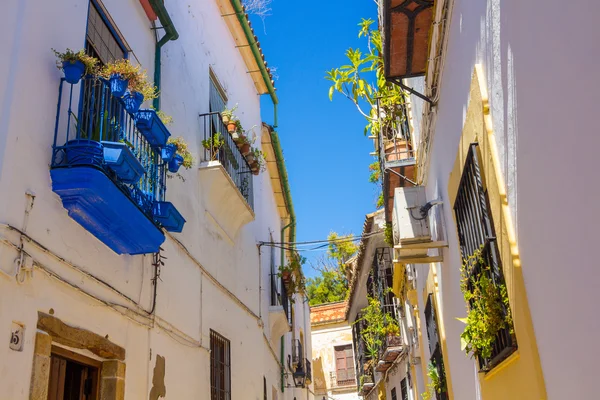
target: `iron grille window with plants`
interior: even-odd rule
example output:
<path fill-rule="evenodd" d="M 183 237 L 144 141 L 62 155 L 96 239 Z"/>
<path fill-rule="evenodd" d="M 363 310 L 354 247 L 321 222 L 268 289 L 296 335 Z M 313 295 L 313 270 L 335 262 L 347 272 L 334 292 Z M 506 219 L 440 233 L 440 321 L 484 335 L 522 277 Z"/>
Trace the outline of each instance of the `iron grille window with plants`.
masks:
<path fill-rule="evenodd" d="M 481 371 L 488 372 L 516 350 L 517 346 L 504 276 L 492 218 L 490 214 L 489 199 L 482 180 L 480 165 L 477 149 L 478 145 L 475 143 L 470 145 L 454 207 L 463 265 L 461 271 L 461 290 L 468 305 L 468 313 L 466 318 L 460 320 L 467 324 L 461 336 L 461 347 L 469 355 L 477 357 Z"/>

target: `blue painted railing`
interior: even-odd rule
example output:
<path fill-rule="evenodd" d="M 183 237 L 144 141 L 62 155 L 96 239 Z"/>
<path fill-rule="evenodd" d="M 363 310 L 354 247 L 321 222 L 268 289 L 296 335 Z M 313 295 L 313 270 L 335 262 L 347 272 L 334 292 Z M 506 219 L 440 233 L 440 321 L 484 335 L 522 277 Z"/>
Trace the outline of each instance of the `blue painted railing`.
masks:
<path fill-rule="evenodd" d="M 126 110 L 123 99 L 112 95 L 108 80 L 93 76 L 89 76 L 82 79 L 79 84 L 71 85 L 61 78 L 54 135 L 51 169 L 66 168 L 75 165 L 92 167 L 102 170 L 125 195 L 154 223 L 153 208 L 156 203 L 164 201 L 166 192 L 166 164 L 160 156 L 160 148 L 151 146 L 145 136 L 140 133 L 136 127 L 134 114 Z M 131 159 L 131 163 L 135 164 L 132 169 L 138 169 L 140 174 L 127 179 L 115 172 L 116 168 L 105 161 L 105 154 L 89 154 L 75 158 L 68 153 L 73 151 L 74 147 L 82 144 L 89 147 L 90 141 L 101 144 L 99 152 L 111 146 L 121 146 Z"/>

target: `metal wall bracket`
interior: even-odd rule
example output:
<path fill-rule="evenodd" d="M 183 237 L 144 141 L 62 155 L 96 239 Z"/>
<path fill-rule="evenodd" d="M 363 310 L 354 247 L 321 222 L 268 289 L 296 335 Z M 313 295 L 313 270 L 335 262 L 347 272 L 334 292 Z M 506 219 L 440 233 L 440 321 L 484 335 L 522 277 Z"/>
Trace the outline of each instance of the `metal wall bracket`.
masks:
<path fill-rule="evenodd" d="M 432 105 L 435 105 L 434 101 L 430 99 L 430 98 L 403 84 L 401 79 L 389 79 L 392 83 L 397 85 L 403 89 L 416 96 L 427 102 Z"/>

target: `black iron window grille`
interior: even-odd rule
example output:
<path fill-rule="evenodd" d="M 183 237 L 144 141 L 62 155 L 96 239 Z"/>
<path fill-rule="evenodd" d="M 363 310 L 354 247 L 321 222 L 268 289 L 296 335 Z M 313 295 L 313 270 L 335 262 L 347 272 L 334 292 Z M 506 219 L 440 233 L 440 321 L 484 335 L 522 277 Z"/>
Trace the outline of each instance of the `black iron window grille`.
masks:
<path fill-rule="evenodd" d="M 402 400 L 409 400 L 409 394 L 408 389 L 407 378 L 403 378 L 400 385 L 401 387 L 401 392 Z"/>
<path fill-rule="evenodd" d="M 216 332 L 212 330 L 210 332 L 210 345 L 211 351 L 210 355 L 211 359 L 210 367 L 211 391 L 211 400 L 231 400 L 231 370 L 230 347 L 230 341 Z"/>
<path fill-rule="evenodd" d="M 462 259 L 468 259 L 478 252 L 481 252 L 481 260 L 490 268 L 484 268 L 481 262 L 470 263 L 466 272 L 468 278 L 477 277 L 483 273 L 488 274 L 493 283 L 497 287 L 505 284 L 502 267 L 493 221 L 490 215 L 489 198 L 483 184 L 477 148 L 479 144 L 475 143 L 470 145 L 454 207 Z M 488 371 L 505 359 L 517 349 L 516 338 L 511 333 L 511 327 L 505 327 L 499 331 L 494 342 L 491 357 L 487 358 L 478 357 L 479 365 L 482 371 Z M 505 315 L 509 310 L 504 307 Z M 467 286 L 472 290 L 472 283 Z"/>
<path fill-rule="evenodd" d="M 271 246 L 270 263 L 270 306 L 281 306 L 285 313 L 287 321 L 291 326 L 291 302 L 284 282 L 277 271 L 275 261 L 275 248 Z"/>
<path fill-rule="evenodd" d="M 448 399 L 444 366 L 438 327 L 437 323 L 435 310 L 432 298 L 433 294 L 429 294 L 424 313 L 425 317 L 426 327 L 429 345 L 430 353 L 429 367 L 433 367 L 436 371 L 441 387 L 436 389 L 435 393 L 437 400 L 446 400 Z"/>

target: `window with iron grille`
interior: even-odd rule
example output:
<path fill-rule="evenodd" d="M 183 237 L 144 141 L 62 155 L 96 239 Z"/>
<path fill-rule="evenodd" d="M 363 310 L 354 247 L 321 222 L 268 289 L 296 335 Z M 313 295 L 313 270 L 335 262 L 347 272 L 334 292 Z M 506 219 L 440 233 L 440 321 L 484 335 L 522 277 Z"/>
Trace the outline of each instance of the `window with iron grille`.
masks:
<path fill-rule="evenodd" d="M 424 313 L 430 352 L 430 358 L 428 368 L 433 367 L 436 371 L 442 386 L 439 392 L 436 391 L 436 396 L 437 400 L 447 400 L 447 392 L 444 366 L 440 340 L 434 304 L 432 298 L 433 294 L 429 294 Z"/>
<path fill-rule="evenodd" d="M 356 382 L 356 376 L 354 362 L 353 349 L 351 344 L 340 346 L 335 346 L 334 349 L 336 364 L 336 382 L 337 386 L 345 386 L 354 385 Z"/>
<path fill-rule="evenodd" d="M 409 400 L 409 395 L 408 391 L 407 378 L 403 378 L 400 385 L 401 387 L 401 392 L 402 400 Z"/>
<path fill-rule="evenodd" d="M 392 388 L 391 391 L 391 400 L 397 400 L 397 395 L 396 388 Z"/>
<path fill-rule="evenodd" d="M 230 347 L 230 341 L 211 329 L 210 334 L 211 362 L 210 366 L 211 390 L 211 400 L 231 400 L 231 370 Z"/>
<path fill-rule="evenodd" d="M 468 279 L 475 278 L 477 281 L 481 274 L 487 274 L 497 289 L 505 284 L 500 256 L 493 221 L 490 214 L 489 198 L 482 180 L 479 158 L 477 150 L 478 146 L 476 143 L 470 145 L 454 207 L 462 259 L 466 260 L 480 251 L 483 262 L 475 261 L 469 264 L 465 272 Z M 498 332 L 494 341 L 491 358 L 477 357 L 481 369 L 487 372 L 515 351 L 517 346 L 515 337 L 510 333 L 510 327 L 506 327 Z M 467 285 L 472 291 L 472 283 Z M 503 305 L 505 314 L 509 312 Z M 488 268 L 482 268 L 484 263 Z"/>

